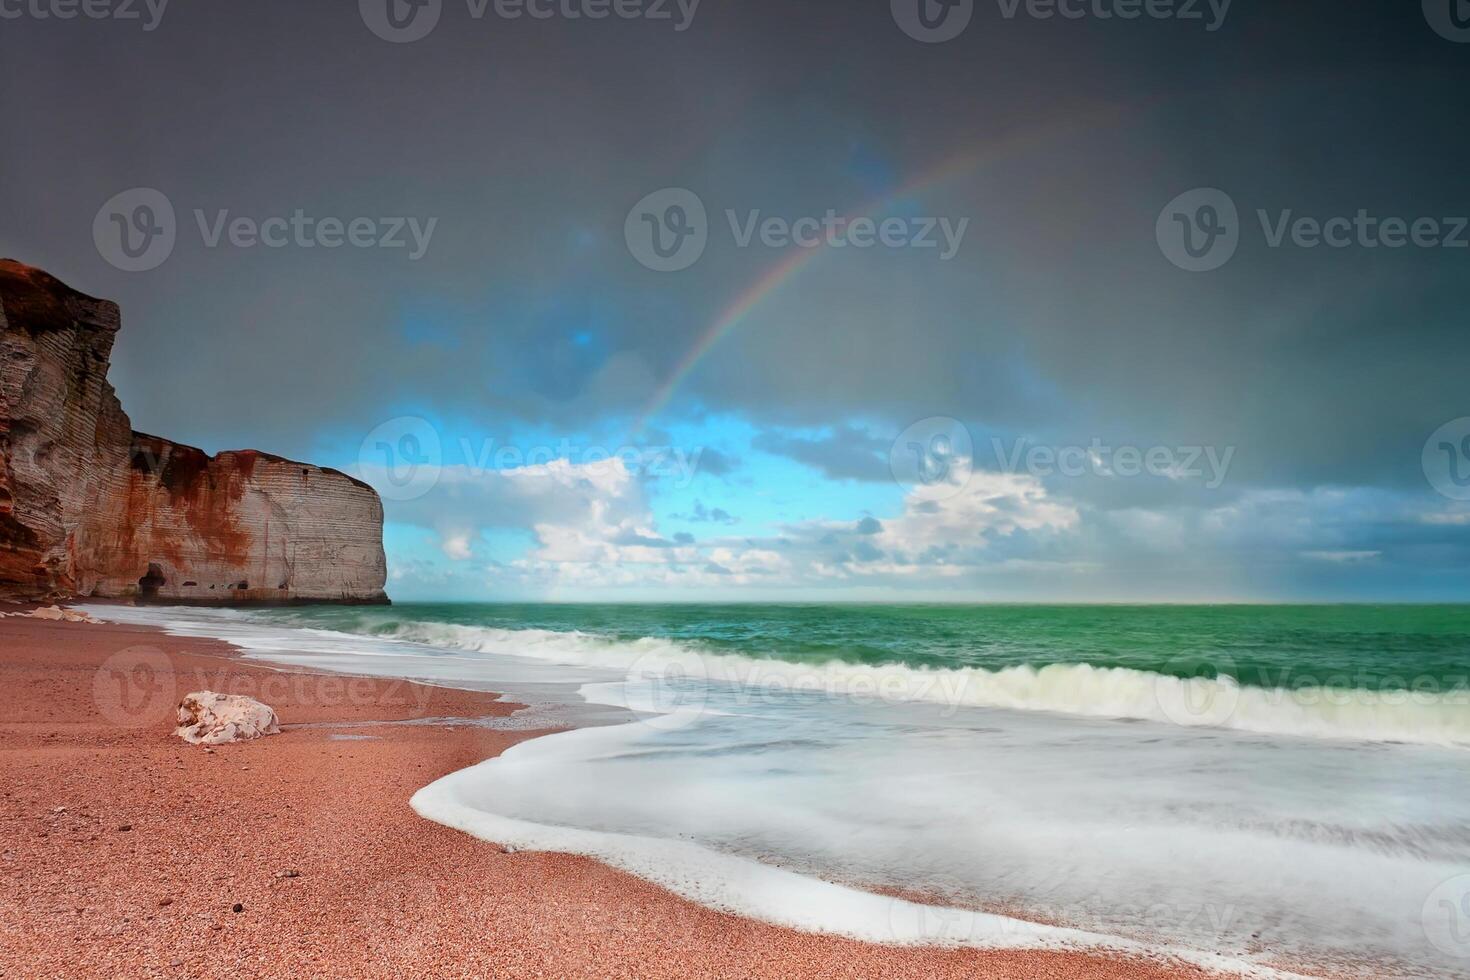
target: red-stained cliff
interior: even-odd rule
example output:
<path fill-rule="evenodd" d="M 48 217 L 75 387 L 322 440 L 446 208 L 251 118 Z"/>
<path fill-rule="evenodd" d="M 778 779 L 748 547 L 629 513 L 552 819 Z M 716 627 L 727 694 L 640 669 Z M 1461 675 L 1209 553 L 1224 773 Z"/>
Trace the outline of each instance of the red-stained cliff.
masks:
<path fill-rule="evenodd" d="M 0 260 L 0 593 L 24 596 L 60 595 L 145 598 L 201 602 L 386 602 L 381 503 L 373 489 L 339 472 L 252 451 L 213 455 L 133 430 L 105 376 L 120 320 L 117 305 L 80 294 L 46 273 L 10 260 Z"/>

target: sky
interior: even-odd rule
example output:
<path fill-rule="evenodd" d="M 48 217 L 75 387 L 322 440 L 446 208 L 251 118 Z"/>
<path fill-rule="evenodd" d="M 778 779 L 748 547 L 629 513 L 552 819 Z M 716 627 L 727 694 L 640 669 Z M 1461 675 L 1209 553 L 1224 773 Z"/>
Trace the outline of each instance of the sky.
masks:
<path fill-rule="evenodd" d="M 136 427 L 215 451 L 248 446 L 337 467 L 372 482 L 384 494 L 390 594 L 396 599 L 1098 601 L 1456 601 L 1470 599 L 1470 229 L 1464 162 L 1470 154 L 1470 33 L 1454 0 L 1397 3 L 1013 0 L 786 0 L 451 0 L 225 4 L 1 0 L 0 251 L 123 306 L 111 376 Z"/>

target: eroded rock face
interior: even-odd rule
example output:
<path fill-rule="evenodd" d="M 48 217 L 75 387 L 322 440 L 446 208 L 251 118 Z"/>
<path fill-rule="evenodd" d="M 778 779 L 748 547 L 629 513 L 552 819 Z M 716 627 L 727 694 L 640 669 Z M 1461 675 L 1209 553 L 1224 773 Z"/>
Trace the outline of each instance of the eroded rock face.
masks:
<path fill-rule="evenodd" d="M 178 726 L 174 734 L 193 744 L 219 744 L 276 734 L 280 731 L 277 716 L 271 707 L 246 696 L 222 694 L 208 691 L 186 694 L 178 709 Z"/>
<path fill-rule="evenodd" d="M 382 545 L 382 506 L 374 490 L 339 472 L 249 450 L 215 455 L 134 431 L 105 375 L 120 320 L 116 304 L 81 295 L 42 271 L 8 260 L 0 260 L 0 593 L 23 597 L 58 596 L 134 597 L 174 602 L 383 602 L 386 566 Z"/>

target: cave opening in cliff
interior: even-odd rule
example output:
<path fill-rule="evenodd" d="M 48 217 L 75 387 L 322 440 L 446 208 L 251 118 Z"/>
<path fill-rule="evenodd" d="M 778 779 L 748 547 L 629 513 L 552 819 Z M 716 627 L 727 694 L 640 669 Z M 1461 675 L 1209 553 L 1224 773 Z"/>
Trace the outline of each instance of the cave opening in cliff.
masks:
<path fill-rule="evenodd" d="M 158 563 L 149 563 L 146 574 L 138 580 L 140 598 L 151 598 L 157 596 L 161 587 L 167 582 Z"/>

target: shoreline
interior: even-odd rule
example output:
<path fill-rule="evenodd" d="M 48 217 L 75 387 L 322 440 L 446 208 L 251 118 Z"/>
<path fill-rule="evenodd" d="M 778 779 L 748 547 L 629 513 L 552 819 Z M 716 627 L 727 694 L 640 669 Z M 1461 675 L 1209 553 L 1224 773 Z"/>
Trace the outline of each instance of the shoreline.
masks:
<path fill-rule="evenodd" d="M 8 618 L 0 620 L 0 774 L 8 840 L 0 867 L 0 959 L 26 976 L 289 976 L 423 975 L 574 976 L 621 975 L 634 962 L 637 976 L 878 976 L 1024 978 L 1192 978 L 1218 975 L 1187 965 L 1094 952 L 987 950 L 886 946 L 791 930 L 707 909 L 589 857 L 504 849 L 418 817 L 407 803 L 415 792 L 444 776 L 493 757 L 519 741 L 552 731 L 489 728 L 521 707 L 486 693 L 248 662 L 227 642 L 173 636 L 151 627 L 60 623 Z M 260 697 L 280 715 L 281 735 L 205 750 L 174 737 L 172 715 L 179 696 L 202 687 Z"/>

